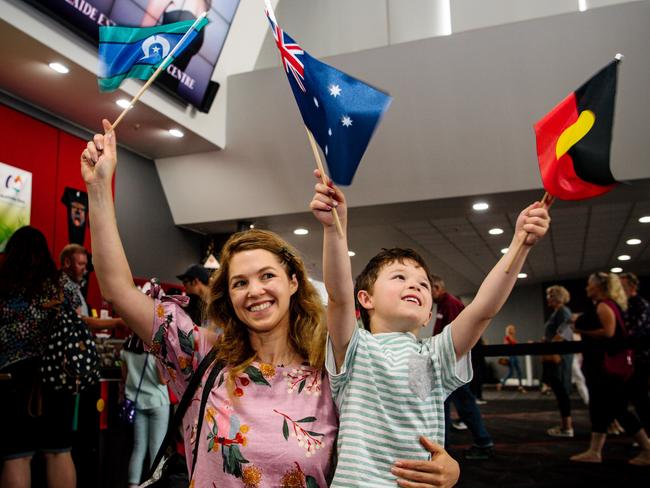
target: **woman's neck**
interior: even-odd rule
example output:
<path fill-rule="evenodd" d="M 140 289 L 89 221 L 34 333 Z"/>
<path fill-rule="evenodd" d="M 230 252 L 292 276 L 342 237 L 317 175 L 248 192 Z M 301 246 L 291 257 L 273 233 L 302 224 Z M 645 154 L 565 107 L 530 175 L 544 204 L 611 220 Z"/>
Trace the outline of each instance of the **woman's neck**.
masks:
<path fill-rule="evenodd" d="M 251 332 L 250 337 L 251 345 L 256 352 L 258 360 L 264 363 L 271 364 L 276 366 L 293 364 L 302 360 L 300 356 L 292 347 L 289 342 L 288 335 L 288 331 L 272 331 L 264 333 Z"/>

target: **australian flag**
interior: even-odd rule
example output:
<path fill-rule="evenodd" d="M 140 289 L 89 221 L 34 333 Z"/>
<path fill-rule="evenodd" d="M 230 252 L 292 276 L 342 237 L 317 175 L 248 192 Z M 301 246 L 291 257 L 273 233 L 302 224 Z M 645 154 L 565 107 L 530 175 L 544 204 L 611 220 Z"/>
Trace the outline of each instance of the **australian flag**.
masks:
<path fill-rule="evenodd" d="M 336 184 L 347 185 L 351 183 L 360 161 L 383 114 L 387 109 L 392 99 L 387 93 L 380 91 L 312 57 L 278 26 L 272 8 L 266 0 L 266 12 L 289 82 L 305 124 L 325 154 L 331 178 Z"/>

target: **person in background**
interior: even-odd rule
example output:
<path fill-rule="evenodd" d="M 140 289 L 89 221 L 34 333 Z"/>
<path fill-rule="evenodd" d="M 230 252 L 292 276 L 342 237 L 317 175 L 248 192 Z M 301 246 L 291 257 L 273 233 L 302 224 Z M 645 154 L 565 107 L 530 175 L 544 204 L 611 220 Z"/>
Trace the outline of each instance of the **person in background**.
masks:
<path fill-rule="evenodd" d="M 76 484 L 76 472 L 71 453 L 73 440 L 72 423 L 74 409 L 73 396 L 67 392 L 58 392 L 42 388 L 39 367 L 53 324 L 57 321 L 59 307 L 68 307 L 71 311 L 81 307 L 76 289 L 65 275 L 57 270 L 44 235 L 37 229 L 27 226 L 16 231 L 9 240 L 5 249 L 6 257 L 0 268 L 0 374 L 7 375 L 0 383 L 0 458 L 4 461 L 0 478 L 0 488 L 29 488 L 31 484 L 31 459 L 39 451 L 45 456 L 47 481 L 50 488 L 74 488 Z"/>
<path fill-rule="evenodd" d="M 59 257 L 61 269 L 68 284 L 75 292 L 77 299 L 80 304 L 76 311 L 77 313 L 88 327 L 94 330 L 98 330 L 119 327 L 125 327 L 124 321 L 120 318 L 97 318 L 90 316 L 89 309 L 82 291 L 83 283 L 86 277 L 88 262 L 88 252 L 84 247 L 78 244 L 72 243 L 65 246 L 62 250 Z"/>
<path fill-rule="evenodd" d="M 574 437 L 572 421 L 570 395 L 572 387 L 571 374 L 573 359 L 573 354 L 558 355 L 554 354 L 542 358 L 543 374 L 543 381 L 550 386 L 556 397 L 561 416 L 561 425 L 547 429 L 549 436 L 560 437 Z M 553 311 L 546 323 L 544 329 L 544 342 L 572 341 L 573 331 L 571 327 L 571 311 L 566 305 L 570 299 L 570 294 L 564 287 L 556 285 L 547 288 L 546 293 L 547 304 Z"/>
<path fill-rule="evenodd" d="M 129 400 L 135 402 L 134 438 L 133 449 L 130 460 L 128 474 L 129 488 L 136 488 L 140 484 L 145 457 L 148 453 L 149 469 L 166 434 L 169 422 L 170 408 L 170 402 L 166 382 L 159 373 L 155 358 L 145 351 L 143 343 L 136 335 L 132 335 L 125 342 L 120 354 L 122 361 L 122 371 L 125 382 L 125 397 Z"/>
<path fill-rule="evenodd" d="M 520 392 L 525 393 L 526 391 L 522 383 L 522 372 L 518 356 L 512 355 L 508 357 L 508 372 L 500 381 L 497 385 L 497 390 L 500 391 L 509 379 L 515 372 L 518 378 L 519 384 L 518 388 Z M 504 344 L 513 345 L 517 344 L 516 335 L 516 329 L 515 325 L 511 324 L 505 327 L 505 331 Z"/>
<path fill-rule="evenodd" d="M 487 345 L 485 340 L 482 336 L 472 350 L 471 357 L 472 367 L 474 374 L 472 379 L 469 384 L 470 390 L 475 397 L 477 405 L 483 405 L 488 403 L 483 397 L 483 385 L 488 372 L 488 367 L 487 362 L 483 353 L 483 347 Z"/>
<path fill-rule="evenodd" d="M 465 384 L 451 393 L 444 403 L 445 425 L 445 448 L 449 443 L 449 433 L 452 426 L 451 415 L 451 403 L 455 407 L 461 423 L 452 424 L 461 427 L 466 426 L 473 438 L 473 445 L 463 453 L 465 458 L 474 460 L 489 459 L 493 454 L 494 443 L 482 420 L 481 413 L 474 395 L 471 390 L 469 385 Z M 438 335 L 464 310 L 465 306 L 460 299 L 447 292 L 445 282 L 440 276 L 432 275 L 431 291 L 434 302 L 437 306 L 433 335 Z"/>
<path fill-rule="evenodd" d="M 634 372 L 628 383 L 628 392 L 629 398 L 646 432 L 650 432 L 650 400 L 649 393 L 650 371 L 650 347 L 636 348 L 634 356 Z M 644 298 L 639 295 L 639 278 L 633 273 L 621 273 L 620 277 L 621 283 L 628 299 L 627 322 L 627 331 L 630 336 L 636 338 L 646 338 L 650 336 L 650 303 Z"/>
<path fill-rule="evenodd" d="M 201 265 L 196 264 L 190 266 L 183 274 L 176 276 L 181 281 L 190 300 L 189 304 L 185 310 L 195 324 L 206 326 L 208 322 L 207 323 L 206 305 L 210 297 L 210 290 L 209 286 L 210 274 L 209 270 Z"/>
<path fill-rule="evenodd" d="M 650 466 L 650 441 L 638 418 L 627 409 L 626 386 L 623 378 L 606 369 L 605 362 L 605 352 L 598 350 L 592 351 L 586 350 L 583 354 L 583 369 L 590 395 L 589 409 L 591 424 L 591 439 L 587 450 L 570 458 L 573 462 L 602 463 L 602 451 L 606 441 L 608 427 L 616 418 L 626 433 L 633 436 L 641 448 L 641 453 L 629 461 L 630 464 Z M 574 329 L 581 334 L 585 342 L 595 342 L 615 338 L 622 338 L 625 334 L 622 317 L 627 308 L 627 299 L 618 276 L 613 273 L 599 272 L 591 275 L 588 280 L 586 290 L 587 296 L 595 303 L 595 311 L 589 311 L 577 318 Z"/>

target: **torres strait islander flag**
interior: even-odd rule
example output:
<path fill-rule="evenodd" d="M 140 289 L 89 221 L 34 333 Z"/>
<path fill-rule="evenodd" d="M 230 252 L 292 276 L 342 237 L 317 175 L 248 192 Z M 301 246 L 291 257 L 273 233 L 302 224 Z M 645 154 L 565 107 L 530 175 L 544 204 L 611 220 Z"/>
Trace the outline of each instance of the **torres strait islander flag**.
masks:
<path fill-rule="evenodd" d="M 198 22 L 190 20 L 144 28 L 137 28 L 117 26 L 100 26 L 99 31 L 99 59 L 100 63 L 98 84 L 100 91 L 112 91 L 117 89 L 125 78 L 136 78 L 147 81 L 165 59 L 173 52 L 165 67 L 173 62 L 196 37 L 198 33 L 209 21 L 203 15 Z"/>
<path fill-rule="evenodd" d="M 600 71 L 573 93 L 568 96 L 549 113 L 534 125 L 537 143 L 537 152 L 543 184 L 547 192 L 555 197 L 566 200 L 577 200 L 591 198 L 605 193 L 613 189 L 617 183 L 612 174 L 609 166 L 619 55 L 617 58 Z"/>
<path fill-rule="evenodd" d="M 354 174 L 374 132 L 391 101 L 391 96 L 312 57 L 305 51 L 285 32 L 278 26 L 270 2 L 266 0 L 266 12 L 281 58 L 282 63 L 305 125 L 312 134 L 325 155 L 331 179 L 336 183 L 342 185 L 349 185 L 352 181 Z"/>

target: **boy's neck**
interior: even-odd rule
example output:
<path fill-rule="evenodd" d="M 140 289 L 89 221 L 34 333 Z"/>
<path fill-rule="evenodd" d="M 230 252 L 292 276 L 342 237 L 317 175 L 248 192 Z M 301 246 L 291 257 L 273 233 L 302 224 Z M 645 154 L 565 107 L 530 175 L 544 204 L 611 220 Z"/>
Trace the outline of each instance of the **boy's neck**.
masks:
<path fill-rule="evenodd" d="M 377 334 L 388 333 L 411 333 L 417 337 L 421 328 L 420 326 L 414 326 L 410 327 L 406 325 L 404 327 L 396 326 L 396 324 L 381 320 L 374 320 L 371 317 L 370 324 L 370 331 L 373 335 Z"/>

